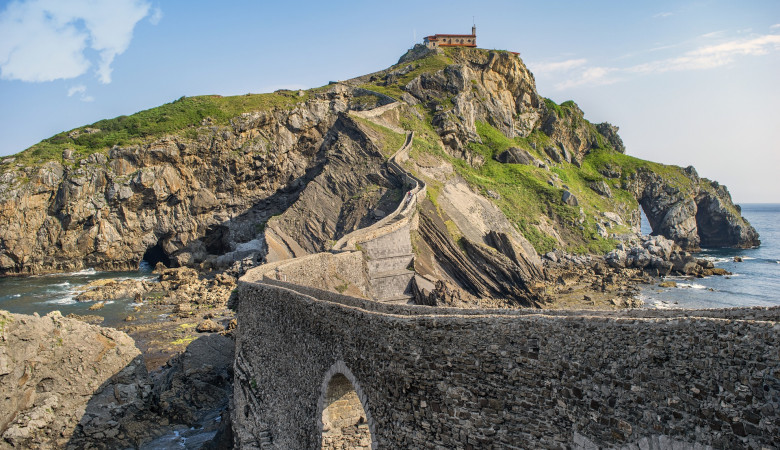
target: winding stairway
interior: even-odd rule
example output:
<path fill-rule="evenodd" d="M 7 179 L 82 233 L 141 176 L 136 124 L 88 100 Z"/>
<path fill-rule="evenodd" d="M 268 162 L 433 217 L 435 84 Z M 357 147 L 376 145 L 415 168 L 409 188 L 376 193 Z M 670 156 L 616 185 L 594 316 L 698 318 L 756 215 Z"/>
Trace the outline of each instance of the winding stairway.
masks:
<path fill-rule="evenodd" d="M 410 232 L 417 227 L 417 203 L 425 196 L 426 186 L 424 182 L 404 169 L 402 165 L 408 158 L 408 153 L 412 147 L 415 132 L 407 132 L 406 138 L 403 144 L 387 161 L 388 170 L 400 180 L 404 188 L 404 196 L 394 211 L 370 226 L 356 230 L 344 236 L 334 244 L 328 257 L 328 253 L 315 254 L 267 264 L 251 271 L 268 278 L 303 284 L 311 283 L 314 279 L 302 280 L 289 280 L 284 268 L 296 268 L 287 272 L 296 273 L 296 277 L 308 277 L 309 269 L 301 269 L 302 265 L 314 266 L 321 263 L 314 261 L 332 261 L 339 255 L 348 256 L 361 259 L 364 268 L 365 284 L 364 294 L 374 300 L 386 303 L 406 304 L 412 299 L 411 282 L 415 275 L 414 271 L 409 269 L 414 259 Z M 398 107 L 398 102 L 363 112 L 350 113 L 367 120 L 371 120 L 386 111 Z M 355 256 L 359 252 L 361 257 Z"/>

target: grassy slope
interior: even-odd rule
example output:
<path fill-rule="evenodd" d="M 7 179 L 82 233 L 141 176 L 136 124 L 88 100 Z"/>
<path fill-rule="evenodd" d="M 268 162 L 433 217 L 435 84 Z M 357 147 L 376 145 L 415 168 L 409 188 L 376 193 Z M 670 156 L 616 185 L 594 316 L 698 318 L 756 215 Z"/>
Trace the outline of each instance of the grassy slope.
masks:
<path fill-rule="evenodd" d="M 213 125 L 224 126 L 229 124 L 230 119 L 245 112 L 281 108 L 290 108 L 309 99 L 320 88 L 306 91 L 300 97 L 297 91 L 280 91 L 268 94 L 250 94 L 230 97 L 212 96 L 183 97 L 170 103 L 133 114 L 99 121 L 93 124 L 60 133 L 39 143 L 16 155 L 16 162 L 28 166 L 36 165 L 52 160 L 61 161 L 63 149 L 73 149 L 77 160 L 94 152 L 105 152 L 115 145 L 123 146 L 148 142 L 166 135 L 183 135 L 190 138 L 197 137 L 197 129 L 205 118 L 210 118 Z"/>
<path fill-rule="evenodd" d="M 447 66 L 453 64 L 452 58 L 445 52 L 440 54 L 433 54 L 421 59 L 407 63 L 397 64 L 386 70 L 389 72 L 399 70 L 411 65 L 413 69 L 406 74 L 398 77 L 393 84 L 384 85 L 382 81 L 366 83 L 360 87 L 384 94 L 399 100 L 404 91 L 402 87 L 423 73 L 434 73 L 445 68 Z"/>

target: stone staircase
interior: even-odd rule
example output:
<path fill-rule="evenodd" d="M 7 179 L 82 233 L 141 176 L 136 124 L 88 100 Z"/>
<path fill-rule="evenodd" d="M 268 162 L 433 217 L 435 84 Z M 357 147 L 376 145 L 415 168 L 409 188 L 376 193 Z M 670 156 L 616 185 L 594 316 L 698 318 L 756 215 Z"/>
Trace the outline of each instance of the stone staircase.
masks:
<path fill-rule="evenodd" d="M 362 250 L 368 273 L 370 293 L 375 300 L 388 303 L 407 303 L 412 299 L 411 282 L 415 273 L 408 268 L 414 259 L 410 233 L 413 224 L 412 220 L 416 213 L 416 203 L 425 193 L 425 183 L 405 171 L 400 163 L 407 158 L 413 141 L 414 133 L 410 131 L 403 146 L 388 161 L 388 169 L 402 180 L 406 193 L 395 211 L 371 226 L 358 230 L 345 236 L 333 246 L 333 251 Z"/>
<path fill-rule="evenodd" d="M 330 251 L 269 263 L 254 269 L 244 277 L 245 281 L 257 279 L 274 280 L 339 291 L 353 287 L 359 291 L 358 295 L 365 296 L 384 303 L 407 304 L 412 299 L 411 282 L 416 273 L 409 268 L 414 259 L 410 232 L 417 227 L 417 203 L 426 195 L 426 186 L 424 182 L 405 170 L 401 164 L 408 159 L 408 153 L 412 146 L 414 132 L 408 132 L 403 146 L 394 153 L 387 162 L 388 170 L 402 182 L 405 194 L 394 211 L 370 226 L 356 230 L 344 236 L 334 244 Z M 355 112 L 351 114 L 370 120 L 398 106 L 397 102 L 369 111 Z M 328 280 L 336 285 L 328 286 Z"/>
<path fill-rule="evenodd" d="M 406 304 L 411 298 L 410 283 L 415 273 L 408 269 L 414 258 L 410 237 L 410 224 L 406 223 L 403 227 L 374 239 L 361 244 L 367 267 L 371 295 L 378 301 Z"/>

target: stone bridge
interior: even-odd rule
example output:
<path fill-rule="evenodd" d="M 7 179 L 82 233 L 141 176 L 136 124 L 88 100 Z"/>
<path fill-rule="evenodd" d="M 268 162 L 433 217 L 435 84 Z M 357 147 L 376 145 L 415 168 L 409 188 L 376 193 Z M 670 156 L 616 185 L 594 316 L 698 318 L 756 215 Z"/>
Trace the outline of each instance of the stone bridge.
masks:
<path fill-rule="evenodd" d="M 376 224 L 347 235 L 333 246 L 333 251 L 272 263 L 250 270 L 240 281 L 234 388 L 233 428 L 239 448 L 310 449 L 314 448 L 449 449 L 494 448 L 621 448 L 632 449 L 777 448 L 780 436 L 780 308 L 683 311 L 644 310 L 616 311 L 476 310 L 407 305 L 406 289 L 414 273 L 405 269 L 413 257 L 408 233 L 416 223 L 416 202 L 425 192 L 425 184 L 403 169 L 402 163 L 414 139 L 410 132 L 402 148 L 388 161 L 389 169 L 402 179 L 410 193 L 391 214 Z"/>
<path fill-rule="evenodd" d="M 472 310 L 387 304 L 265 278 L 241 283 L 237 316 L 239 320 L 236 347 L 233 426 L 240 448 L 308 449 L 313 448 L 585 448 L 775 448 L 780 440 L 780 308 L 697 311 L 636 310 L 619 312 L 562 312 L 527 310 Z"/>

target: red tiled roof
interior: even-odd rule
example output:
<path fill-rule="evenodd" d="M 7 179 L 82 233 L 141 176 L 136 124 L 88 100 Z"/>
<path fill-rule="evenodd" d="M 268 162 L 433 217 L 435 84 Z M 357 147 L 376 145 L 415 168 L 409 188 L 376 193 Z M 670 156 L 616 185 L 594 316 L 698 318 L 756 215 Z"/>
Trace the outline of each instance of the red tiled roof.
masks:
<path fill-rule="evenodd" d="M 445 37 L 454 37 L 458 38 L 467 37 L 474 37 L 477 35 L 469 34 L 435 34 L 435 35 L 425 37 L 430 40 L 431 40 L 431 38 L 435 39 Z"/>

